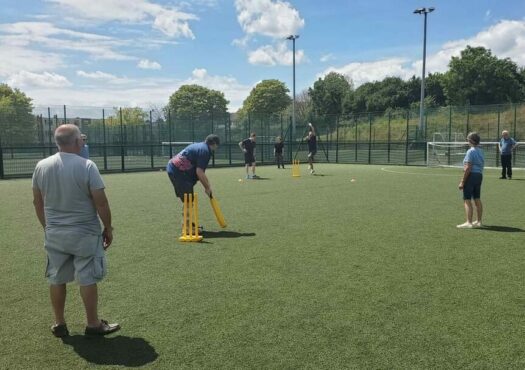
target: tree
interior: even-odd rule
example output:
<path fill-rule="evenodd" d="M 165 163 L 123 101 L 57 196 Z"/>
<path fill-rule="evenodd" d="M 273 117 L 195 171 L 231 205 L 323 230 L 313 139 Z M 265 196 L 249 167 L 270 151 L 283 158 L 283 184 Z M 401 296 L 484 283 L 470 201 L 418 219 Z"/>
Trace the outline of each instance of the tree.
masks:
<path fill-rule="evenodd" d="M 445 94 L 445 74 L 439 73 L 429 74 L 425 80 L 425 84 L 426 96 L 433 98 L 434 106 L 445 106 L 447 102 Z"/>
<path fill-rule="evenodd" d="M 32 113 L 33 107 L 31 101 L 33 100 L 17 89 L 13 89 L 6 84 L 0 84 L 0 135 L 1 143 L 11 145 L 21 143 L 25 144 L 33 142 L 36 130 L 35 119 Z"/>
<path fill-rule="evenodd" d="M 460 57 L 452 57 L 444 80 L 446 93 L 449 103 L 458 105 L 471 104 L 493 104 L 520 101 L 524 96 L 524 80 L 515 63 L 508 58 L 504 59 L 499 59 L 491 53 L 491 51 L 482 47 L 474 47 L 469 46 L 461 52 Z"/>
<path fill-rule="evenodd" d="M 107 116 L 105 123 L 109 126 L 113 126 L 120 125 L 120 110 L 122 113 L 122 125 L 143 125 L 144 123 L 149 121 L 149 114 L 145 111 L 140 108 L 136 107 L 130 108 L 132 107 L 121 108 L 113 107 L 113 115 Z"/>
<path fill-rule="evenodd" d="M 341 114 L 343 111 L 343 101 L 347 95 L 352 91 L 352 84 L 348 77 L 335 72 L 329 72 L 324 78 L 320 78 L 314 83 L 313 88 L 309 88 L 308 92 L 312 100 L 313 109 L 316 114 L 323 115 L 330 115 Z"/>
<path fill-rule="evenodd" d="M 365 111 L 369 112 L 374 111 L 384 111 L 389 108 L 408 108 L 409 104 L 409 88 L 415 84 L 416 79 L 409 80 L 409 82 L 404 82 L 401 78 L 395 77 L 388 77 L 380 81 L 366 83 L 357 88 L 354 93 L 350 103 L 345 100 L 345 112 L 361 112 Z"/>
<path fill-rule="evenodd" d="M 289 90 L 283 82 L 275 79 L 268 80 L 264 80 L 256 85 L 251 91 L 248 97 L 244 100 L 242 110 L 241 108 L 242 113 L 281 113 L 291 104 L 292 100 L 288 95 Z"/>
<path fill-rule="evenodd" d="M 183 85 L 174 93 L 170 96 L 168 105 L 166 108 L 170 110 L 172 114 L 180 116 L 184 115 L 201 114 L 223 114 L 227 113 L 227 106 L 230 102 L 224 98 L 224 93 L 201 86 L 193 84 L 194 85 Z"/>

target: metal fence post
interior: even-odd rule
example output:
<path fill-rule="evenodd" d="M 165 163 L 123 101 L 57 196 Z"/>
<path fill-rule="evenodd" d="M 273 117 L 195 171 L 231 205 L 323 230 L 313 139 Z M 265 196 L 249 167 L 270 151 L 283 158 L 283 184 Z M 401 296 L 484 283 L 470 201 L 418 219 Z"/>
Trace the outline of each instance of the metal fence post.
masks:
<path fill-rule="evenodd" d="M 498 141 L 499 135 L 501 130 L 500 129 L 500 111 L 498 107 L 497 118 L 497 127 L 496 140 L 494 141 Z"/>
<path fill-rule="evenodd" d="M 121 152 L 121 171 L 124 172 L 125 170 L 124 148 L 124 140 L 123 129 L 123 125 L 122 108 L 119 108 L 119 112 L 120 130 L 120 144 Z"/>
<path fill-rule="evenodd" d="M 231 130 L 231 116 L 229 113 L 228 118 L 228 129 L 229 135 L 228 140 L 229 144 L 228 146 L 229 154 L 228 152 L 229 159 L 229 163 L 231 166 L 232 162 L 232 154 L 231 147 L 232 143 Z"/>
<path fill-rule="evenodd" d="M 339 163 L 339 157 L 338 159 L 339 149 L 339 115 L 337 115 L 336 118 L 336 153 L 336 157 L 335 162 L 338 163 Z"/>
<path fill-rule="evenodd" d="M 49 155 L 52 155 L 52 135 L 51 128 L 52 122 L 50 110 L 50 107 L 48 107 L 48 128 L 49 146 Z"/>
<path fill-rule="evenodd" d="M 387 159 L 388 163 L 390 163 L 390 134 L 391 136 L 390 127 L 390 122 L 392 119 L 392 112 L 388 111 L 388 129 L 387 138 L 388 142 L 387 143 L 387 151 L 386 149 Z M 425 126 L 426 128 L 426 125 Z"/>
<path fill-rule="evenodd" d="M 151 168 L 154 168 L 154 155 L 153 136 L 153 131 L 152 126 L 153 128 L 152 115 L 152 110 L 149 111 L 150 124 L 150 128 L 149 132 L 150 140 L 149 139 L 150 145 L 150 160 Z"/>
<path fill-rule="evenodd" d="M 405 153 L 405 165 L 408 165 L 408 156 L 409 138 L 409 126 L 410 114 L 410 110 L 407 110 L 406 127 L 406 134 Z"/>
<path fill-rule="evenodd" d="M 37 116 L 37 121 L 40 126 L 41 129 L 39 134 L 39 138 L 40 144 L 42 147 L 42 158 L 44 158 L 46 157 L 45 138 L 45 130 L 44 125 L 45 127 L 43 116 L 42 114 L 38 115 Z"/>
<path fill-rule="evenodd" d="M 66 111 L 66 105 L 63 105 L 64 120 L 64 124 L 68 123 L 67 122 Z"/>
<path fill-rule="evenodd" d="M 465 137 L 468 136 L 468 135 L 470 131 L 469 127 L 469 123 L 470 113 L 469 104 L 467 104 L 466 109 L 467 113 L 466 126 L 466 132 Z"/>
<path fill-rule="evenodd" d="M 357 118 L 356 116 L 354 120 L 355 126 L 355 162 L 357 162 L 358 154 L 358 125 Z"/>
<path fill-rule="evenodd" d="M 106 135 L 105 116 L 105 109 L 103 109 L 102 112 L 102 121 L 103 137 L 103 141 L 104 145 L 103 150 L 103 156 L 104 170 L 107 170 L 107 140 Z"/>
<path fill-rule="evenodd" d="M 448 140 L 450 143 L 451 139 L 451 133 L 452 127 L 451 129 L 452 123 L 452 104 L 449 108 L 449 117 L 448 136 Z M 448 155 L 447 156 L 448 160 L 448 164 L 449 166 L 451 162 L 450 149 L 451 151 L 450 146 L 447 151 L 448 151 Z"/>
<path fill-rule="evenodd" d="M 368 164 L 371 164 L 371 154 L 372 136 L 372 117 L 371 113 L 368 114 L 369 124 L 369 131 L 368 150 Z"/>
<path fill-rule="evenodd" d="M 172 143 L 171 122 L 171 110 L 168 110 L 168 131 L 169 149 L 169 158 L 172 158 L 173 156 Z"/>
<path fill-rule="evenodd" d="M 0 179 L 4 179 L 4 165 L 3 154 L 2 141 L 0 136 Z"/>

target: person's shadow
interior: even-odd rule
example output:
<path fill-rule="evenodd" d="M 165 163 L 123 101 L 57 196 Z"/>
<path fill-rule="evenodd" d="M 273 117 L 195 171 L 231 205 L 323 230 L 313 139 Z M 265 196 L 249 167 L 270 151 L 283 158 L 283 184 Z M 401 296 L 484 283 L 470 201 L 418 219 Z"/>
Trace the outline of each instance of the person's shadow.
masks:
<path fill-rule="evenodd" d="M 62 338 L 64 344 L 72 346 L 74 351 L 81 357 L 91 364 L 104 365 L 116 365 L 128 367 L 139 367 L 153 362 L 159 357 L 156 351 L 144 338 L 133 338 L 124 336 L 106 337 L 88 337 L 81 335 L 74 335 Z"/>
<path fill-rule="evenodd" d="M 482 228 L 479 228 L 479 230 L 491 231 L 504 232 L 525 232 L 525 230 L 524 230 L 520 228 L 503 226 L 491 225 L 486 225 L 484 224 Z"/>
<path fill-rule="evenodd" d="M 218 231 L 211 231 L 203 230 L 201 234 L 202 235 L 204 239 L 209 238 L 232 238 L 247 237 L 251 237 L 256 235 L 256 234 L 252 232 L 248 233 L 244 233 L 233 231 L 228 231 L 224 230 Z"/>

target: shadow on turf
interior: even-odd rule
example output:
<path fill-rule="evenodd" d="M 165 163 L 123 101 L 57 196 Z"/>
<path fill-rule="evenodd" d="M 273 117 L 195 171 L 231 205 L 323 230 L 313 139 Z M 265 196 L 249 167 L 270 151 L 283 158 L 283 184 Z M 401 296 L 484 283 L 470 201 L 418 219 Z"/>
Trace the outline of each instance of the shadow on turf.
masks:
<path fill-rule="evenodd" d="M 525 230 L 519 228 L 502 226 L 492 225 L 482 225 L 484 226 L 478 230 L 482 230 L 491 231 L 502 232 L 525 232 Z"/>
<path fill-rule="evenodd" d="M 91 364 L 104 365 L 114 365 L 130 367 L 138 367 L 146 365 L 153 362 L 159 357 L 155 350 L 147 341 L 142 338 L 133 338 L 125 336 L 107 337 L 88 337 L 81 335 L 74 335 L 62 338 L 63 343 L 72 346 L 74 351 L 81 357 Z"/>
<path fill-rule="evenodd" d="M 232 231 L 209 231 L 203 230 L 201 234 L 202 235 L 204 239 L 209 238 L 232 238 L 247 237 L 251 237 L 257 235 L 254 233 L 243 233 Z"/>

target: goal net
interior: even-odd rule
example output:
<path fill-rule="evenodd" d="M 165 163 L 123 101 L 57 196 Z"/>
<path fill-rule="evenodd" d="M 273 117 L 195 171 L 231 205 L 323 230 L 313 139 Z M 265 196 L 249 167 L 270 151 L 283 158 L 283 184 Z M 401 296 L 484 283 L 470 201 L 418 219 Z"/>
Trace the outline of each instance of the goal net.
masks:
<path fill-rule="evenodd" d="M 427 142 L 427 166 L 432 167 L 463 167 L 463 160 L 467 150 L 471 147 L 465 142 Z M 498 168 L 500 165 L 500 155 L 498 147 L 498 142 L 481 142 L 479 146 L 484 151 L 485 164 L 485 168 Z M 513 151 L 512 163 L 514 168 L 519 169 L 525 169 L 525 143 L 518 143 Z"/>

